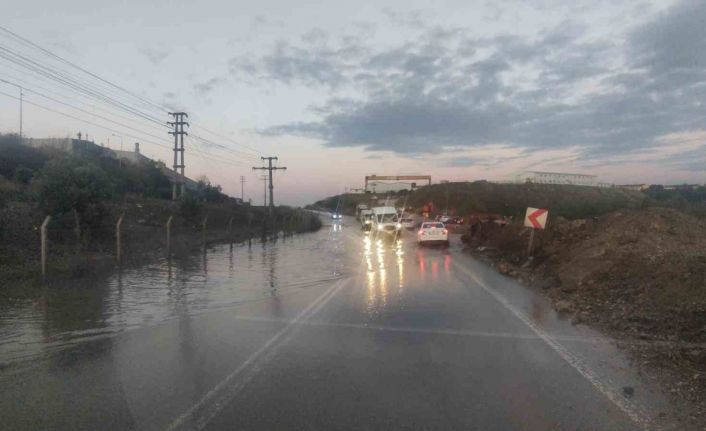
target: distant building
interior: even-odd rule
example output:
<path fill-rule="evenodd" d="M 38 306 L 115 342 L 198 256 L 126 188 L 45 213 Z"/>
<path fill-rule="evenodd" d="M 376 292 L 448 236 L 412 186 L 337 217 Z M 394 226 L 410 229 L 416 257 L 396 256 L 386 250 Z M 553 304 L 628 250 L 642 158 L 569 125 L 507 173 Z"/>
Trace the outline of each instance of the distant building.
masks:
<path fill-rule="evenodd" d="M 513 176 L 513 182 L 518 183 L 556 184 L 590 186 L 603 186 L 604 183 L 599 183 L 596 175 L 572 173 L 549 172 L 541 171 L 524 171 L 518 173 Z"/>
<path fill-rule="evenodd" d="M 149 162 L 153 160 L 149 158 L 140 153 L 139 143 L 136 142 L 134 145 L 134 151 L 111 150 L 116 154 L 116 158 L 120 159 L 127 160 L 133 163 L 140 163 Z"/>
<path fill-rule="evenodd" d="M 622 185 L 617 185 L 614 187 L 625 189 L 638 191 L 642 191 L 647 189 L 651 186 L 648 184 L 620 184 Z"/>
<path fill-rule="evenodd" d="M 390 192 L 394 192 L 404 190 L 414 190 L 419 186 L 431 184 L 431 176 L 427 175 L 414 175 L 392 176 L 381 176 L 373 174 L 365 177 L 365 192 L 379 193 Z"/>
<path fill-rule="evenodd" d="M 95 144 L 95 142 L 82 139 L 68 138 L 27 138 L 23 139 L 23 144 L 36 148 L 52 148 L 70 153 L 79 155 L 83 154 L 101 157 L 115 158 L 115 151 Z"/>
<path fill-rule="evenodd" d="M 23 143 L 29 146 L 37 148 L 52 148 L 74 154 L 78 155 L 83 154 L 89 154 L 95 156 L 122 160 L 126 160 L 132 163 L 141 163 L 153 161 L 140 152 L 139 143 L 136 143 L 133 151 L 114 150 L 95 144 L 95 142 L 86 140 L 69 138 L 25 138 Z M 176 173 L 160 161 L 157 165 L 164 175 L 172 181 L 176 178 L 181 181 L 181 176 Z M 197 182 L 185 176 L 183 181 L 187 190 L 197 190 Z"/>

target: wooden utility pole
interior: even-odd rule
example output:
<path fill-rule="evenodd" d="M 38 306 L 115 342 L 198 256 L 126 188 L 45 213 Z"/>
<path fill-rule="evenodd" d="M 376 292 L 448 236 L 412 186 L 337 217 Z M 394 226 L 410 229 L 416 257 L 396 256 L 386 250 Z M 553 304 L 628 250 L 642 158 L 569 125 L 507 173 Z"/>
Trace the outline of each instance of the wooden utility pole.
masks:
<path fill-rule="evenodd" d="M 273 188 L 273 170 L 286 170 L 286 167 L 273 167 L 272 162 L 279 159 L 276 157 L 260 157 L 263 161 L 267 160 L 269 166 L 263 167 L 253 167 L 253 170 L 267 170 L 269 175 L 269 198 L 270 196 L 269 205 L 269 216 L 272 220 L 274 208 Z"/>
<path fill-rule="evenodd" d="M 184 121 L 184 118 L 188 118 L 188 114 L 181 112 L 168 113 L 175 118 L 173 122 L 167 122 L 168 125 L 173 126 L 174 130 L 169 132 L 168 133 L 174 136 L 174 161 L 173 166 L 174 172 L 173 177 L 172 200 L 177 200 L 177 193 L 179 193 L 179 196 L 183 196 L 184 190 L 185 175 L 184 148 L 184 136 L 189 134 L 184 131 L 184 125 L 189 126 L 188 122 Z"/>

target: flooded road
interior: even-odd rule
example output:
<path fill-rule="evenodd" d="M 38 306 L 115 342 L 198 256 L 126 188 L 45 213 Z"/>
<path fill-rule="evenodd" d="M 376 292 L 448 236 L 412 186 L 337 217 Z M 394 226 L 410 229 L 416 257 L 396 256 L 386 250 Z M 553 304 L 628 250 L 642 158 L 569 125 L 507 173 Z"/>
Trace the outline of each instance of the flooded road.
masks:
<path fill-rule="evenodd" d="M 187 314 L 193 314 L 269 297 L 307 287 L 313 284 L 329 282 L 343 276 L 345 259 L 343 245 L 330 240 L 330 231 L 319 234 L 286 238 L 273 242 L 216 246 L 182 260 L 163 260 L 144 266 L 124 269 L 102 280 L 81 281 L 75 284 L 63 283 L 49 286 L 34 300 L 0 303 L 0 368 L 78 343 L 155 324 Z"/>
<path fill-rule="evenodd" d="M 450 248 L 418 248 L 411 232 L 398 242 L 366 237 L 352 220 L 343 225 L 329 226 L 318 232 L 265 244 L 214 247 L 183 261 L 161 262 L 120 272 L 90 286 L 51 287 L 34 302 L 3 304 L 0 332 L 0 381 L 5 395 L 0 399 L 0 413 L 9 429 L 391 429 L 656 429 L 655 416 L 666 408 L 656 389 L 641 379 L 610 341 L 585 328 L 572 326 L 554 313 L 544 298 L 465 255 L 455 241 Z M 627 385 L 633 389 L 629 397 L 622 392 Z"/>

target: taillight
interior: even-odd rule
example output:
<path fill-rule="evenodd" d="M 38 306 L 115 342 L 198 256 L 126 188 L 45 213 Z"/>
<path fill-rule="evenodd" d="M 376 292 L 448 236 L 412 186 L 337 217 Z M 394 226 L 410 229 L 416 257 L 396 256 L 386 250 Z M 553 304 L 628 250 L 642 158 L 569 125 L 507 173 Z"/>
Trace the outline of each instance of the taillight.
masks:
<path fill-rule="evenodd" d="M 424 235 L 424 230 L 421 230 L 421 228 L 418 232 L 419 235 Z"/>
<path fill-rule="evenodd" d="M 443 234 L 446 234 L 444 235 L 448 234 L 448 230 L 446 229 L 444 229 L 443 232 Z"/>

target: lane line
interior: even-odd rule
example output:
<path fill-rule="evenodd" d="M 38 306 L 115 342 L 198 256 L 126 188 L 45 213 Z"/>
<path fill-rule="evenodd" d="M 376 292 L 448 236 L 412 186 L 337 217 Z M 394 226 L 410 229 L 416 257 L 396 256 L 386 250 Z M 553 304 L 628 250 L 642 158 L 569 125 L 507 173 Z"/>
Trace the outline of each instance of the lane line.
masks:
<path fill-rule="evenodd" d="M 201 399 L 184 413 L 175 419 L 165 430 L 171 431 L 182 429 L 194 429 L 201 430 L 219 413 L 225 408 L 228 404 L 260 370 L 265 363 L 271 358 L 276 350 L 290 339 L 293 327 L 299 322 L 315 314 L 345 285 L 352 279 L 341 279 L 324 292 L 303 310 L 289 323 L 274 335 L 238 367 L 204 395 Z M 237 378 L 244 374 L 242 379 Z"/>
<path fill-rule="evenodd" d="M 452 260 L 452 264 L 459 270 L 467 275 L 486 292 L 502 305 L 530 329 L 562 358 L 566 362 L 577 371 L 610 401 L 628 416 L 631 420 L 645 429 L 649 429 L 651 421 L 648 415 L 644 409 L 624 397 L 615 389 L 615 385 L 607 378 L 602 378 L 596 373 L 584 362 L 561 344 L 553 337 L 533 321 L 524 313 L 513 305 L 503 296 L 488 286 L 477 277 L 475 273 L 461 265 L 456 260 Z"/>
<path fill-rule="evenodd" d="M 416 333 L 438 335 L 461 336 L 491 338 L 505 338 L 535 340 L 542 340 L 536 333 L 527 334 L 521 334 L 509 332 L 468 330 L 451 328 L 430 328 L 407 326 L 398 326 L 380 325 L 360 323 L 330 322 L 311 320 L 300 321 L 295 323 L 300 326 L 333 327 L 367 330 L 385 332 Z M 701 348 L 706 349 L 706 343 L 682 343 L 657 340 L 653 341 L 622 339 L 614 339 L 606 337 L 587 337 L 560 335 L 548 333 L 552 338 L 559 341 L 590 344 L 628 345 L 673 348 Z M 236 316 L 232 319 L 252 322 L 275 323 L 291 323 L 292 319 L 251 316 Z"/>

